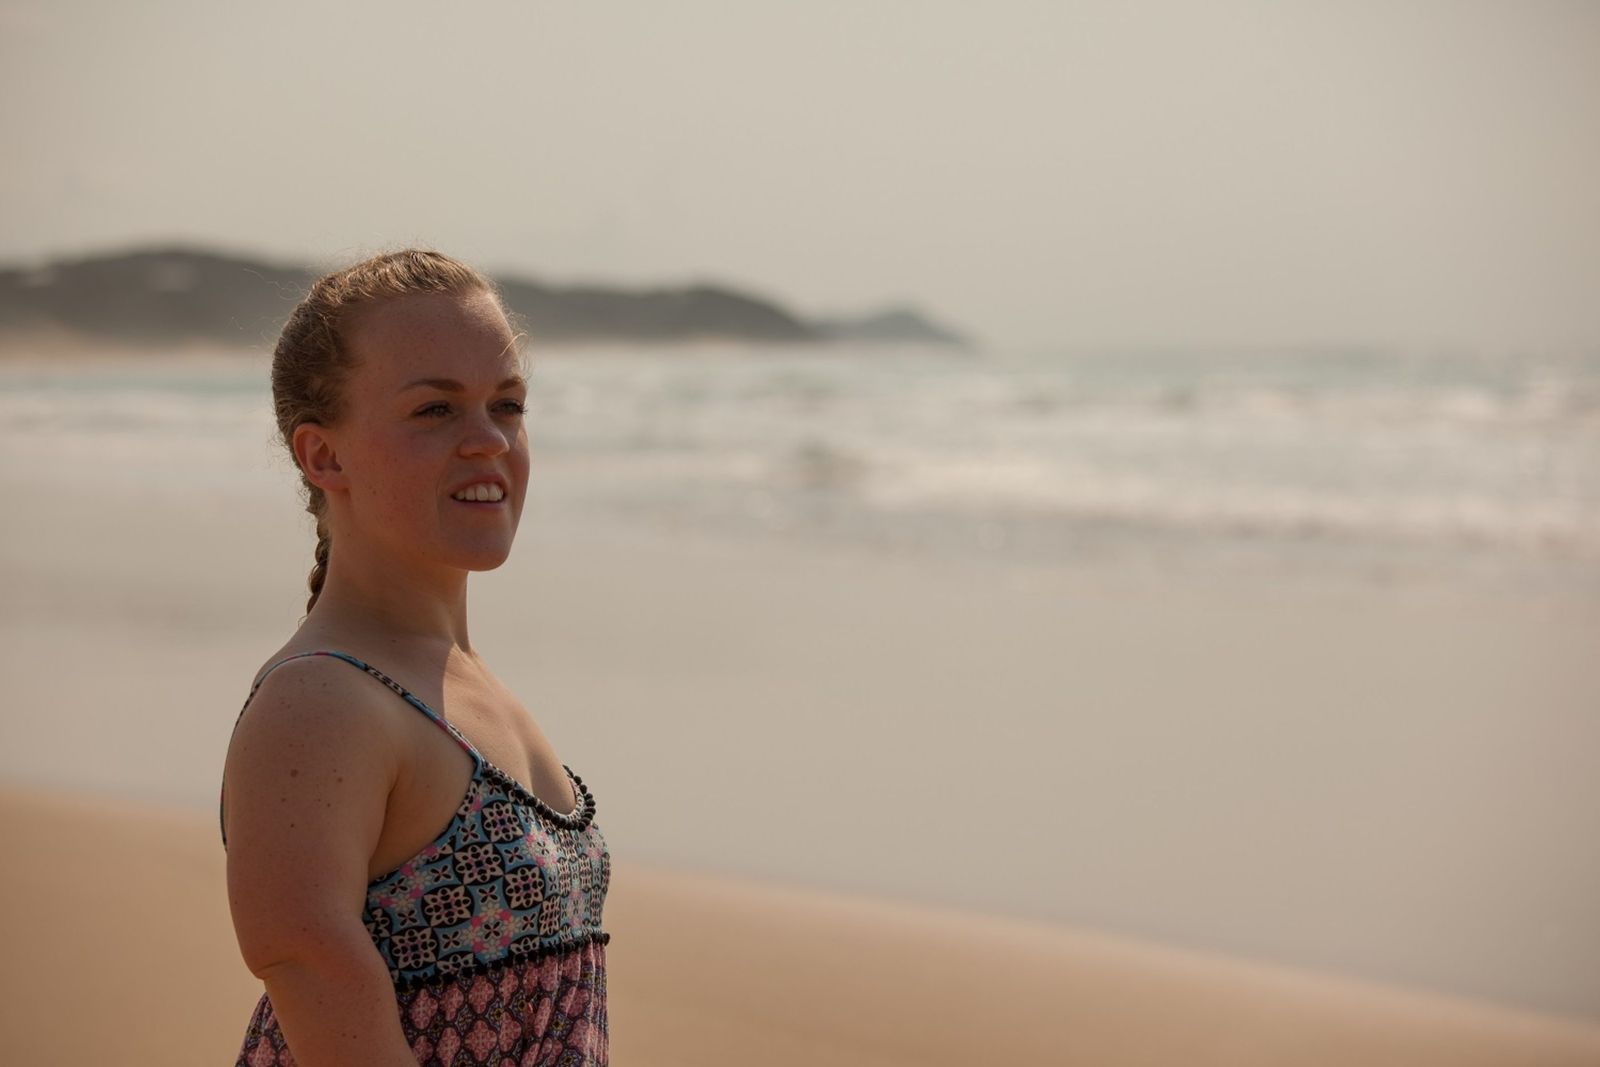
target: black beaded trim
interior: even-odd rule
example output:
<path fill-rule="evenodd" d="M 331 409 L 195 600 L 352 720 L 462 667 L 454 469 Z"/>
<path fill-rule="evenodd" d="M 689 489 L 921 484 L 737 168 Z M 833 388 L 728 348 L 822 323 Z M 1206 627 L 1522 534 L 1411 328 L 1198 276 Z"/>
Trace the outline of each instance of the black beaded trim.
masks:
<path fill-rule="evenodd" d="M 399 695 L 425 709 L 430 718 L 434 718 L 476 758 L 490 775 L 500 781 L 514 798 L 533 808 L 556 824 L 568 829 L 582 830 L 592 821 L 596 804 L 581 780 L 565 763 L 563 768 L 573 781 L 578 797 L 578 803 L 574 813 L 569 815 L 558 811 L 524 787 L 512 776 L 494 764 L 485 756 L 451 723 L 399 683 L 377 668 L 353 657 L 349 657 Z M 342 659 L 346 654 L 337 653 Z"/>
<path fill-rule="evenodd" d="M 566 764 L 561 765 L 572 781 L 578 800 L 576 808 L 572 814 L 561 813 L 521 785 L 516 779 L 479 754 L 484 770 L 503 785 L 514 799 L 534 808 L 539 813 L 563 828 L 582 831 L 592 822 L 596 809 L 595 799 L 578 775 Z"/>
<path fill-rule="evenodd" d="M 454 979 L 498 972 L 508 966 L 573 950 L 591 942 L 607 945 L 612 937 L 609 932 L 597 929 L 587 929 L 579 935 L 549 946 L 542 946 L 526 952 L 513 953 L 488 961 L 476 961 L 452 971 L 400 977 L 391 972 L 396 990 L 400 992 L 411 992 L 427 986 L 446 984 Z"/>

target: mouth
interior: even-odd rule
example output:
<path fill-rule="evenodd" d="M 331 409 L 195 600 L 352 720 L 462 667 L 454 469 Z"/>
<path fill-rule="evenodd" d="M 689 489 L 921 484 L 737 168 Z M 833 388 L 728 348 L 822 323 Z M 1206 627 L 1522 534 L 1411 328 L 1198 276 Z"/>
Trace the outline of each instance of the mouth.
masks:
<path fill-rule="evenodd" d="M 505 507 L 510 499 L 509 486 L 506 481 L 497 475 L 492 475 L 460 486 L 448 495 L 451 500 L 469 507 L 492 509 Z"/>

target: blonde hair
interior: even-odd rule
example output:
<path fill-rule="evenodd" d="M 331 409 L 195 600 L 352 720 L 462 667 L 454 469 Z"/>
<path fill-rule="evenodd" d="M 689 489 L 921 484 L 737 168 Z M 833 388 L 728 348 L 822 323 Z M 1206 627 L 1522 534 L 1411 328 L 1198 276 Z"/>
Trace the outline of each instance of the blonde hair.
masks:
<path fill-rule="evenodd" d="M 279 438 L 294 458 L 293 436 L 297 427 L 305 423 L 334 426 L 344 414 L 344 390 L 357 362 L 348 344 L 347 325 L 353 311 L 399 297 L 419 293 L 487 293 L 505 311 L 498 290 L 488 278 L 462 262 L 433 250 L 408 249 L 383 253 L 318 278 L 289 317 L 274 350 L 270 379 Z M 318 598 L 325 580 L 332 544 L 325 493 L 301 471 L 301 482 L 306 494 L 305 510 L 315 518 L 318 539 L 308 580 L 310 595 L 305 609 L 308 615 Z"/>

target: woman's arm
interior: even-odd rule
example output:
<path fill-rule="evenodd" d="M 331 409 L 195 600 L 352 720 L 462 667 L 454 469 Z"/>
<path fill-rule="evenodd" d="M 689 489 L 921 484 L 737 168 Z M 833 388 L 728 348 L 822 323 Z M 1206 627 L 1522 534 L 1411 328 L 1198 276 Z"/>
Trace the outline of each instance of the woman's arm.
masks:
<path fill-rule="evenodd" d="M 324 657 L 307 657 L 275 668 L 260 687 L 234 733 L 225 764 L 228 896 L 241 954 L 250 971 L 262 979 L 288 1045 L 301 1067 L 415 1067 L 417 1060 L 404 1039 L 392 978 L 363 923 L 368 869 L 401 762 L 382 699 L 392 695 L 369 684 L 370 679 Z"/>
<path fill-rule="evenodd" d="M 328 929 L 327 939 L 314 950 L 299 951 L 254 971 L 261 977 L 290 1049 L 302 1067 L 347 1066 L 355 1067 L 415 1067 L 418 1061 L 405 1040 L 399 1020 L 395 990 L 387 968 L 364 927 L 357 923 L 354 931 Z"/>

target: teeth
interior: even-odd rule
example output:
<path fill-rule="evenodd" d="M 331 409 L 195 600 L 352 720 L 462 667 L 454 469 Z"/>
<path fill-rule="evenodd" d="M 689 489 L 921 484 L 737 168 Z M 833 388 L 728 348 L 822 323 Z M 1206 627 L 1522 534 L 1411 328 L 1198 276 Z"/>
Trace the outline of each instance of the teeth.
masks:
<path fill-rule="evenodd" d="M 466 501 L 492 502 L 502 500 L 504 493 L 500 486 L 487 483 L 477 483 L 453 495 L 454 499 Z"/>

